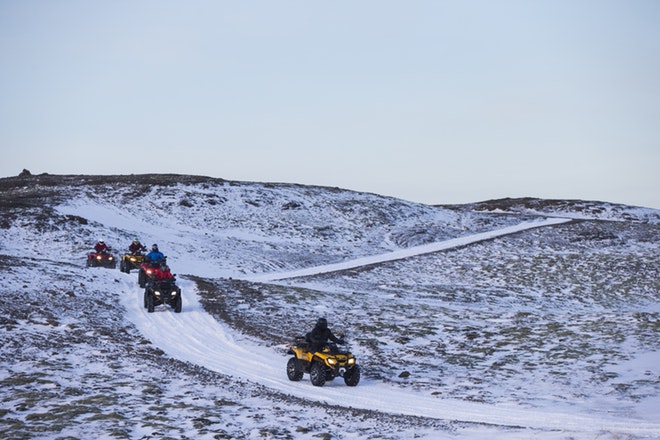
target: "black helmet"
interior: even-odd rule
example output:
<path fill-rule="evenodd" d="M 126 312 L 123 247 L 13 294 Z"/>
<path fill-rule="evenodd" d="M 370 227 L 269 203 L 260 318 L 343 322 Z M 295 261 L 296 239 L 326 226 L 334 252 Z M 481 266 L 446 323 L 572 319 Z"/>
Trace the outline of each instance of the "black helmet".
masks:
<path fill-rule="evenodd" d="M 153 244 L 152 247 L 152 251 L 158 251 L 158 246 L 157 244 Z"/>
<path fill-rule="evenodd" d="M 328 325 L 326 318 L 319 318 L 316 325 L 317 327 L 323 329 L 327 329 Z"/>

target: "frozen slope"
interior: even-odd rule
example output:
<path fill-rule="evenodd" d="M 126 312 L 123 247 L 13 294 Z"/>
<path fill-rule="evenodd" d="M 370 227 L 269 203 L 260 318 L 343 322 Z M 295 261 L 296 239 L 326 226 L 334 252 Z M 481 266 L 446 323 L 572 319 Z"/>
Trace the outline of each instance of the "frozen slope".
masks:
<path fill-rule="evenodd" d="M 660 413 L 658 260 L 659 212 L 592 202 L 554 204 L 544 201 L 511 209 L 505 201 L 486 206 L 428 207 L 372 195 L 288 185 L 245 184 L 193 179 L 133 177 L 129 184 L 115 178 L 68 178 L 46 177 L 16 182 L 12 191 L 0 192 L 4 215 L 0 225 L 0 251 L 5 277 L 2 330 L 4 334 L 2 376 L 5 393 L 1 433 L 36 433 L 60 423 L 69 429 L 52 435 L 92 438 L 139 423 L 140 437 L 209 438 L 263 438 L 260 428 L 284 438 L 318 438 L 343 426 L 367 429 L 359 435 L 342 438 L 420 438 L 420 427 L 442 428 L 426 438 L 632 439 L 659 438 Z M 168 256 L 174 273 L 195 276 L 196 284 L 181 276 L 185 306 L 182 315 L 160 307 L 154 314 L 144 313 L 135 277 L 114 271 L 82 269 L 87 248 L 101 236 L 119 251 L 137 235 L 147 244 L 158 243 Z M 340 379 L 321 388 L 313 387 L 306 376 L 302 383 L 290 383 L 286 376 L 286 342 L 320 315 L 334 311 L 333 328 L 347 333 L 365 373 L 358 388 L 346 388 Z M 109 397 L 108 405 L 88 409 L 111 414 L 109 418 L 79 417 L 80 405 L 98 396 Z M 164 405 L 156 427 L 150 419 L 156 404 Z M 339 416 L 314 429 L 317 419 L 329 415 Z M 224 399 L 236 404 L 223 409 Z"/>
<path fill-rule="evenodd" d="M 505 228 L 461 237 L 454 239 L 407 248 L 383 254 L 360 258 L 338 263 L 279 273 L 266 274 L 249 277 L 249 281 L 266 282 L 298 277 L 316 275 L 367 266 L 411 257 L 450 249 L 523 231 L 529 229 L 565 223 L 572 220 L 563 218 L 550 218 L 540 221 L 524 222 L 520 224 Z"/>
<path fill-rule="evenodd" d="M 217 372 L 264 385 L 274 390 L 302 398 L 317 400 L 328 404 L 380 411 L 395 414 L 414 415 L 446 420 L 528 428 L 533 430 L 581 433 L 591 436 L 603 432 L 654 437 L 660 436 L 660 424 L 629 420 L 603 415 L 561 412 L 556 409 L 531 409 L 510 405 L 491 405 L 438 397 L 414 391 L 404 390 L 376 381 L 364 379 L 357 388 L 347 388 L 340 379 L 321 388 L 312 387 L 306 376 L 302 383 L 289 382 L 285 369 L 287 357 L 273 348 L 265 347 L 227 328 L 204 311 L 197 298 L 194 283 L 183 281 L 182 286 L 185 292 L 183 313 L 177 314 L 162 306 L 150 315 L 142 306 L 142 291 L 136 287 L 134 278 L 126 276 L 122 286 L 128 294 L 123 296 L 129 319 L 138 327 L 145 336 L 169 355 L 178 359 L 200 365 Z M 478 241 L 519 231 L 569 221 L 564 219 L 548 219 L 541 222 L 524 223 L 513 227 L 418 247 L 399 252 L 332 265 L 252 278 L 263 281 L 315 274 L 373 264 L 468 244 Z"/>
<path fill-rule="evenodd" d="M 529 428 L 534 430 L 579 432 L 596 434 L 602 432 L 634 434 L 644 436 L 660 436 L 660 425 L 629 420 L 558 412 L 554 410 L 532 410 L 514 406 L 490 405 L 438 398 L 421 393 L 402 390 L 376 381 L 364 380 L 355 388 L 346 387 L 341 380 L 334 381 L 321 388 L 313 387 L 306 376 L 303 382 L 289 382 L 285 368 L 287 357 L 271 348 L 267 348 L 231 331 L 204 311 L 194 292 L 194 284 L 190 282 L 181 282 L 185 294 L 183 312 L 178 315 L 162 305 L 149 315 L 142 306 L 142 291 L 136 286 L 132 277 L 126 276 L 123 285 L 127 294 L 122 296 L 128 317 L 150 341 L 172 357 L 193 363 L 223 374 L 259 383 L 278 391 L 306 399 L 312 398 L 328 404 L 380 411 L 396 414 L 413 415 L 448 420 Z"/>

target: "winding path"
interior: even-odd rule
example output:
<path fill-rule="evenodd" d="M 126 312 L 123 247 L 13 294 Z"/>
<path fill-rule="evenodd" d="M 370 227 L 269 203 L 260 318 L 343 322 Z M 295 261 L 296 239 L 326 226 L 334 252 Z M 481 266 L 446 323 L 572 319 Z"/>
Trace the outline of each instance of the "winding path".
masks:
<path fill-rule="evenodd" d="M 346 387 L 340 379 L 328 383 L 321 388 L 311 386 L 307 374 L 301 383 L 288 381 L 285 368 L 288 357 L 282 347 L 268 347 L 234 331 L 205 312 L 198 299 L 195 283 L 183 279 L 181 283 L 184 294 L 183 312 L 177 315 L 169 308 L 159 306 L 154 313 L 147 313 L 143 307 L 142 290 L 138 288 L 133 276 L 122 274 L 122 286 L 128 294 L 122 297 L 128 318 L 147 338 L 171 357 L 199 365 L 222 374 L 258 383 L 277 391 L 309 400 L 315 400 L 333 405 L 373 410 L 394 414 L 422 416 L 436 419 L 525 428 L 543 431 L 556 431 L 594 435 L 605 432 L 654 437 L 660 437 L 660 424 L 622 419 L 611 416 L 561 412 L 556 409 L 530 409 L 515 405 L 491 405 L 439 397 L 364 378 L 357 387 Z M 296 271 L 251 277 L 251 281 L 269 281 L 341 270 L 439 251 L 533 228 L 563 223 L 569 219 L 548 219 L 540 222 L 523 223 L 517 226 L 377 256 L 359 259 L 341 263 Z"/>
<path fill-rule="evenodd" d="M 484 232 L 439 242 L 416 246 L 378 255 L 370 256 L 327 265 L 313 267 L 293 271 L 258 275 L 246 278 L 247 280 L 257 282 L 267 282 L 299 277 L 315 275 L 362 267 L 426 254 L 455 248 L 531 229 L 560 224 L 569 222 L 574 220 L 566 218 L 549 218 L 544 220 L 523 222 L 517 225 L 491 231 Z"/>

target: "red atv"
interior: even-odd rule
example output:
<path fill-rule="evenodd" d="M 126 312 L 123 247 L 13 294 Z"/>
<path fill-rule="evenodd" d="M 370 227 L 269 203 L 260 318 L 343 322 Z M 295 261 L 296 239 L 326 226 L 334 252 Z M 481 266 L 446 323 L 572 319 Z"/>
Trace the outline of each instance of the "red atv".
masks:
<path fill-rule="evenodd" d="M 145 288 L 146 284 L 151 278 L 153 274 L 154 269 L 158 268 L 162 263 L 166 263 L 167 256 L 157 261 L 148 261 L 148 256 L 144 256 L 144 262 L 140 266 L 138 276 L 138 283 L 141 288 Z"/>
<path fill-rule="evenodd" d="M 93 252 L 88 253 L 87 258 L 86 267 L 98 267 L 113 268 L 113 269 L 117 267 L 117 261 L 115 257 L 107 251 L 104 251 L 99 253 Z"/>

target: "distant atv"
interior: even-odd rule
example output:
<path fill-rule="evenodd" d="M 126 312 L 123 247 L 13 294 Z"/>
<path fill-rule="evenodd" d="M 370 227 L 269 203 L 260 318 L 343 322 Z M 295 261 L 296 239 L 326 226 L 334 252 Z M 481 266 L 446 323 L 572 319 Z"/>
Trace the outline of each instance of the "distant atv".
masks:
<path fill-rule="evenodd" d="M 309 373 L 311 383 L 315 386 L 321 386 L 339 376 L 343 377 L 344 381 L 347 386 L 355 386 L 359 383 L 360 377 L 360 368 L 354 356 L 348 351 L 340 351 L 335 343 L 326 344 L 320 351 L 313 353 L 308 350 L 308 344 L 303 337 L 297 337 L 295 342 L 289 349 L 288 354 L 294 355 L 289 360 L 287 364 L 287 376 L 292 381 L 300 381 L 305 373 Z"/>
<path fill-rule="evenodd" d="M 107 252 L 102 252 L 98 253 L 94 252 L 90 252 L 87 256 L 86 267 L 98 267 L 113 268 L 113 269 L 117 267 L 117 261 L 115 257 L 111 253 Z"/>
<path fill-rule="evenodd" d="M 175 313 L 180 313 L 182 309 L 182 304 L 181 289 L 176 285 L 175 278 L 158 282 L 154 281 L 150 281 L 146 286 L 144 293 L 144 306 L 150 314 L 154 311 L 155 306 L 160 305 L 168 305 L 172 307 Z"/>
<path fill-rule="evenodd" d="M 120 272 L 130 273 L 131 269 L 139 269 L 144 261 L 144 255 L 139 254 L 125 253 L 122 257 L 120 264 Z"/>

